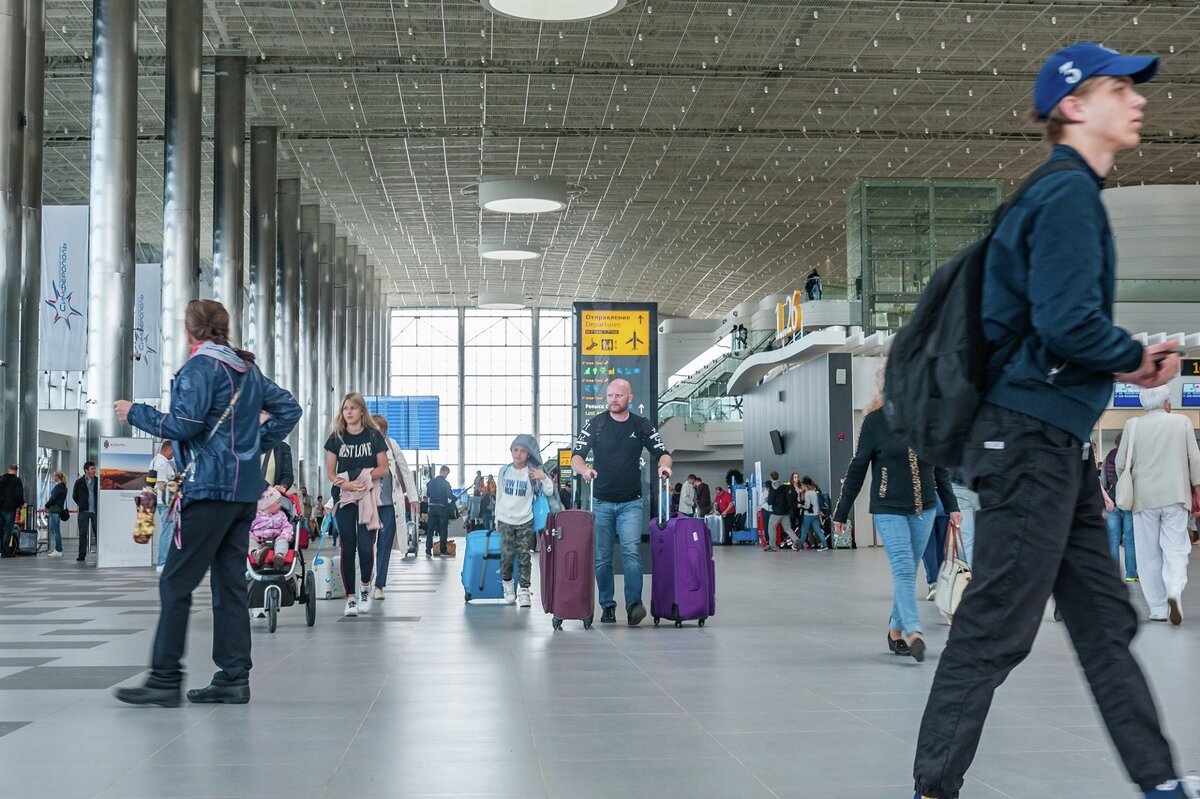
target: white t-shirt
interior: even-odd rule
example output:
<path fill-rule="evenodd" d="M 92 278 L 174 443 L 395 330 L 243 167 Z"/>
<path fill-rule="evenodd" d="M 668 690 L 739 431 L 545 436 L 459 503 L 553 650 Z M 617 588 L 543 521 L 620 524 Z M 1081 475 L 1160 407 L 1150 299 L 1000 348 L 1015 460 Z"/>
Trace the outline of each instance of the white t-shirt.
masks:
<path fill-rule="evenodd" d="M 497 481 L 497 500 L 495 515 L 497 521 L 512 525 L 521 525 L 531 522 L 533 517 L 532 507 L 534 491 L 530 482 L 528 465 L 521 470 L 509 465 L 502 468 Z M 553 484 L 548 476 L 541 481 L 539 493 L 548 495 L 553 489 Z"/>
<path fill-rule="evenodd" d="M 148 469 L 156 472 L 157 485 L 156 486 L 157 493 L 162 497 L 166 497 L 168 492 L 168 482 L 176 478 L 176 471 L 172 460 L 165 458 L 161 453 L 157 453 L 154 457 Z"/>

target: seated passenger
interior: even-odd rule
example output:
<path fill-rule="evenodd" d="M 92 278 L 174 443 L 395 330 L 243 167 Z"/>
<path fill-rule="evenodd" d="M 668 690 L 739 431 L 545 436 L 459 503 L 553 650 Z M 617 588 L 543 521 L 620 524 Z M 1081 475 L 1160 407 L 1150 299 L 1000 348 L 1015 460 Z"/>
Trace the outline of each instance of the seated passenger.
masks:
<path fill-rule="evenodd" d="M 258 501 L 256 516 L 250 527 L 251 546 L 250 555 L 256 565 L 282 568 L 293 534 L 292 525 L 287 516 L 282 510 L 282 497 L 275 487 L 269 486 Z"/>

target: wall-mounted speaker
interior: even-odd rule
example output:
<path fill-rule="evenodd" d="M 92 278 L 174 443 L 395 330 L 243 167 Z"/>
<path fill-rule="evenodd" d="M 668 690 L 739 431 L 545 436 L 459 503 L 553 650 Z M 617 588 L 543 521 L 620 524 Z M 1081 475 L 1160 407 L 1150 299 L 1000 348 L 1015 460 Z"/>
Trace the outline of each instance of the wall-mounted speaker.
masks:
<path fill-rule="evenodd" d="M 777 455 L 783 455 L 785 451 L 783 437 L 779 430 L 771 430 L 769 433 L 774 453 Z"/>

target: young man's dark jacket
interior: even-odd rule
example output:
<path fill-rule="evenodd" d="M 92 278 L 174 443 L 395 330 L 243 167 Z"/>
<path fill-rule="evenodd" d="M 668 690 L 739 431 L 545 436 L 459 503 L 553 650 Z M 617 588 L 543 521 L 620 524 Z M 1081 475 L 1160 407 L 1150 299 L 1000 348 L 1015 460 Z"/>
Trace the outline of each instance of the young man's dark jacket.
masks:
<path fill-rule="evenodd" d="M 1073 434 L 1080 442 L 1087 441 L 1096 420 L 1109 403 L 1114 373 L 1136 371 L 1142 360 L 1142 346 L 1113 324 L 1112 310 L 1115 294 L 1116 258 L 1111 228 L 1099 194 L 1104 182 L 1074 149 L 1056 144 L 1050 160 L 1066 160 L 1079 168 L 1049 174 L 1032 185 L 1006 215 L 991 239 L 987 254 L 981 318 L 988 340 L 996 350 L 992 369 L 1015 336 L 1022 343 L 1003 368 L 986 398 L 990 403 L 1031 416 Z"/>

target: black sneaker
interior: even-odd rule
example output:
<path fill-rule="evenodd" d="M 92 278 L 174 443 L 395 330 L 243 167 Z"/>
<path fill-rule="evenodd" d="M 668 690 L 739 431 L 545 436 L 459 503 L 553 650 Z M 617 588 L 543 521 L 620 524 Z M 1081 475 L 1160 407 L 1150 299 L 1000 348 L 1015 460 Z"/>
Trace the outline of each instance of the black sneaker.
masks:
<path fill-rule="evenodd" d="M 611 624 L 616 622 L 615 610 L 615 606 L 609 606 L 602 609 L 601 623 L 607 623 Z"/>
<path fill-rule="evenodd" d="M 187 691 L 186 697 L 189 702 L 195 703 L 246 704 L 250 699 L 250 692 L 248 680 L 231 683 L 219 683 L 215 681 L 206 687 Z"/>
<path fill-rule="evenodd" d="M 181 702 L 181 690 L 179 686 L 167 688 L 144 685 L 145 686 L 117 688 L 114 692 L 115 698 L 124 703 L 135 705 L 154 705 L 166 708 L 178 707 Z"/>
<path fill-rule="evenodd" d="M 628 626 L 637 626 L 646 617 L 646 611 L 644 606 L 641 602 L 637 602 L 628 607 Z"/>

